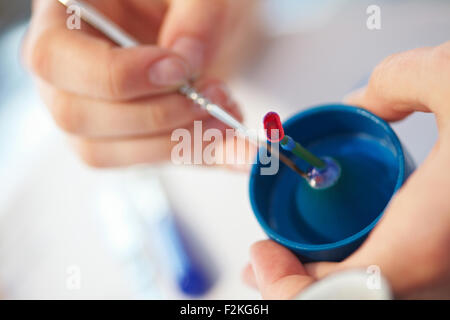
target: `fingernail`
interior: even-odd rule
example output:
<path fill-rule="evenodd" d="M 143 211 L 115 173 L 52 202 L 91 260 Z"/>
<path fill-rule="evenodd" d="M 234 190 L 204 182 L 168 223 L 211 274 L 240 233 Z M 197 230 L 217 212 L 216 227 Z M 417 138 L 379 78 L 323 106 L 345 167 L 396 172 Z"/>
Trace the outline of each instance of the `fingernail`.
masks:
<path fill-rule="evenodd" d="M 226 103 L 228 99 L 227 94 L 224 90 L 222 90 L 221 86 L 216 84 L 212 84 L 212 85 L 207 86 L 202 92 L 203 95 L 212 102 L 221 105 Z"/>
<path fill-rule="evenodd" d="M 215 103 L 226 105 L 234 104 L 235 102 L 228 87 L 222 83 L 218 83 L 220 84 L 212 84 L 205 88 L 202 93 L 210 100 Z"/>
<path fill-rule="evenodd" d="M 172 50 L 184 58 L 189 64 L 192 70 L 195 74 L 199 73 L 203 66 L 205 54 L 205 45 L 200 40 L 190 37 L 183 37 L 176 40 L 172 47 Z"/>
<path fill-rule="evenodd" d="M 184 62 L 180 58 L 168 57 L 158 61 L 151 66 L 149 73 L 149 77 L 151 82 L 156 85 L 163 86 L 173 86 L 178 85 L 186 81 L 189 77 L 188 68 Z"/>

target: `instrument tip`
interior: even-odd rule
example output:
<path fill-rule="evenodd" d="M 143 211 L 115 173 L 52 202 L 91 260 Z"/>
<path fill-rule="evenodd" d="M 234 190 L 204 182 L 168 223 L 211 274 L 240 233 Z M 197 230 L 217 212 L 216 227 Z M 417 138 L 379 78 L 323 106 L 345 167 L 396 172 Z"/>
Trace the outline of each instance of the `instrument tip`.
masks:
<path fill-rule="evenodd" d="M 270 112 L 265 115 L 265 116 L 263 120 L 264 126 L 268 140 L 271 142 L 277 142 L 281 141 L 284 137 L 285 136 L 283 127 L 281 121 L 280 116 L 275 112 Z M 277 132 L 272 130 L 278 130 L 277 135 L 272 135 Z"/>

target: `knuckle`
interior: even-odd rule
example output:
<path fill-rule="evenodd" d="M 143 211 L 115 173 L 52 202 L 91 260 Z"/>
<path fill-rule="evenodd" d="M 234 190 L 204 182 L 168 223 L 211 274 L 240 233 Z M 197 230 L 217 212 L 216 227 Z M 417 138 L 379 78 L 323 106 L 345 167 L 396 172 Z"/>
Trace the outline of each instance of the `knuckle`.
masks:
<path fill-rule="evenodd" d="M 108 166 L 100 155 L 101 151 L 95 142 L 90 141 L 86 140 L 82 140 L 77 142 L 77 150 L 80 157 L 83 162 L 90 167 L 99 169 L 103 168 L 107 168 Z"/>
<path fill-rule="evenodd" d="M 397 77 L 398 70 L 409 69 L 414 62 L 414 58 L 418 53 L 414 50 L 406 52 L 396 53 L 391 55 L 387 57 L 379 64 L 375 67 L 369 82 L 369 87 L 372 91 L 378 95 L 382 95 L 387 92 L 389 92 L 388 87 L 393 81 L 393 78 Z"/>
<path fill-rule="evenodd" d="M 450 41 L 439 46 L 435 47 L 431 50 L 430 58 L 428 67 L 429 67 L 428 72 L 433 75 L 433 85 L 436 90 L 439 90 L 437 95 L 434 95 L 432 99 L 436 99 L 435 105 L 440 105 L 444 102 L 448 101 L 448 97 L 450 96 Z"/>
<path fill-rule="evenodd" d="M 62 92 L 58 92 L 53 94 L 50 104 L 49 108 L 50 108 L 54 119 L 57 125 L 66 132 L 72 134 L 76 135 L 81 133 L 83 129 L 83 123 L 81 113 L 78 108 L 74 106 L 73 100 L 70 96 Z"/>
<path fill-rule="evenodd" d="M 114 100 L 118 100 L 126 98 L 126 79 L 127 75 L 125 70 L 117 63 L 117 59 L 116 55 L 113 49 L 107 53 L 106 73 L 107 75 L 106 87 L 105 90 L 107 95 Z"/>
<path fill-rule="evenodd" d="M 435 47 L 433 51 L 434 51 L 435 57 L 437 61 L 442 62 L 448 63 L 450 60 L 450 41 L 447 42 L 436 47 Z"/>
<path fill-rule="evenodd" d="M 157 130 L 162 129 L 163 129 L 168 126 L 167 125 L 169 114 L 169 113 L 168 109 L 160 106 L 157 106 L 151 110 L 151 115 L 148 119 L 149 123 L 146 124 L 151 128 Z"/>
<path fill-rule="evenodd" d="M 49 54 L 48 50 L 49 46 L 49 42 L 48 41 L 49 37 L 41 35 L 34 41 L 29 43 L 27 42 L 23 43 L 26 45 L 24 48 L 28 48 L 25 52 L 25 60 L 27 64 L 30 68 L 32 72 L 43 78 L 47 78 L 49 67 Z"/>
<path fill-rule="evenodd" d="M 383 83 L 385 83 L 384 79 L 385 79 L 387 72 L 389 66 L 392 65 L 392 62 L 395 58 L 395 56 L 389 56 L 379 64 L 375 67 L 370 78 L 369 82 L 369 86 L 370 90 L 376 94 L 380 94 L 383 90 Z"/>
<path fill-rule="evenodd" d="M 433 65 L 434 70 L 442 72 L 444 70 L 446 71 L 450 71 L 450 41 L 436 47 L 432 50 L 431 59 L 432 67 Z"/>

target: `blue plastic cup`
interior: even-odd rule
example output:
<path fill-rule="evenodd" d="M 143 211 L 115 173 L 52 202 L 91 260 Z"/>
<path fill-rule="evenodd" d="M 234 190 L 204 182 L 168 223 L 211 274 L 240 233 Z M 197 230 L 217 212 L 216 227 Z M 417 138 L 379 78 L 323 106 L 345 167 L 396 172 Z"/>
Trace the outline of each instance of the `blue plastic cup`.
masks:
<path fill-rule="evenodd" d="M 364 109 L 343 105 L 327 105 L 309 109 L 294 116 L 284 123 L 285 132 L 320 157 L 331 157 L 337 161 L 341 167 L 342 172 L 337 184 L 328 189 L 322 190 L 312 189 L 305 180 L 281 163 L 278 172 L 274 175 L 261 175 L 262 164 L 258 160 L 252 169 L 249 188 L 251 204 L 257 220 L 270 238 L 293 251 L 303 262 L 316 261 L 341 261 L 357 249 L 376 225 L 393 195 L 403 184 L 415 168 L 414 162 L 402 146 L 396 134 L 385 121 Z M 293 155 L 280 150 L 306 171 L 308 165 Z"/>

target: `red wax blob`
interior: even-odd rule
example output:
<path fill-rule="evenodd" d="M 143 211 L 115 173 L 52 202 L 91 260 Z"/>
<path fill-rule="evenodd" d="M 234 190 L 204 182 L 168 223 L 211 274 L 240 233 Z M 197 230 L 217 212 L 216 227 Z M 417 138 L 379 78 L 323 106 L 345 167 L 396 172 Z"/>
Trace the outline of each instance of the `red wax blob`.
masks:
<path fill-rule="evenodd" d="M 277 142 L 281 141 L 284 137 L 284 130 L 282 126 L 280 118 L 278 114 L 274 112 L 270 112 L 265 115 L 263 122 L 264 122 L 264 129 L 265 127 L 267 137 L 270 142 Z M 276 139 L 272 139 L 272 130 L 275 130 L 273 129 L 278 129 L 278 138 Z"/>

